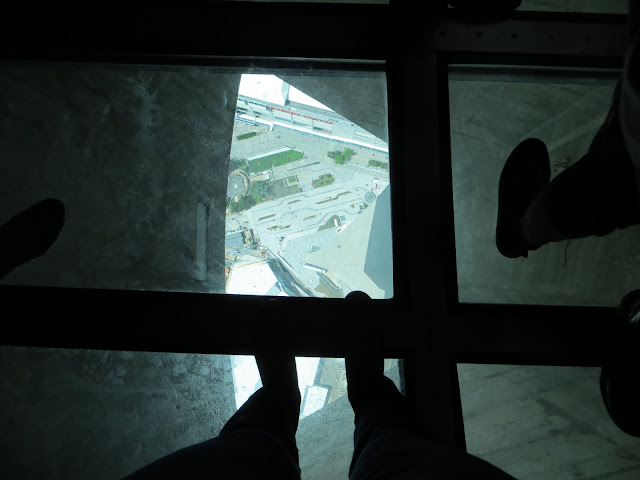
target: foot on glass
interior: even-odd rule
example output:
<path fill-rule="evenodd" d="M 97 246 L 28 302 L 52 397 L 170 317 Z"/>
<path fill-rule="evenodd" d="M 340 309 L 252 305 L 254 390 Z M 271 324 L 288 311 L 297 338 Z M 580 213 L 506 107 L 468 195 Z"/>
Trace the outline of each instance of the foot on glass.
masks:
<path fill-rule="evenodd" d="M 513 150 L 503 168 L 500 178 L 498 196 L 498 214 L 496 230 L 496 246 L 502 255 L 509 258 L 528 257 L 528 251 L 537 247 L 529 245 L 523 234 L 521 219 L 528 207 L 544 187 L 549 184 L 551 173 L 548 152 L 545 144 L 540 140 L 531 138 L 522 142 Z"/>
<path fill-rule="evenodd" d="M 0 279 L 18 267 L 30 261 L 43 255 L 57 241 L 65 222 L 65 208 L 63 203 L 56 199 L 47 199 L 39 202 L 14 216 L 10 220 L 0 227 Z"/>
<path fill-rule="evenodd" d="M 262 353 L 255 356 L 263 386 L 266 388 L 272 388 L 280 390 L 294 390 L 298 393 L 298 381 L 295 357 L 292 355 L 276 352 L 270 353 Z"/>

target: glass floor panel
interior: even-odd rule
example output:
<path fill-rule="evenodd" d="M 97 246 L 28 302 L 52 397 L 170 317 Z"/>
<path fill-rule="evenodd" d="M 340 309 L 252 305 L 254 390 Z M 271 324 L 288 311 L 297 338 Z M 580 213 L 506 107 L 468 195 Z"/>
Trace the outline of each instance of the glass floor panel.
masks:
<path fill-rule="evenodd" d="M 1 223 L 44 198 L 59 198 L 66 206 L 66 223 L 59 238 L 45 255 L 11 272 L 1 283 L 19 285 L 342 298 L 352 290 L 363 290 L 373 298 L 393 297 L 386 79 L 384 72 L 355 71 L 283 70 L 253 76 L 248 68 L 22 63 L 0 64 L 0 157 Z"/>
<path fill-rule="evenodd" d="M 254 358 L 244 356 L 0 347 L 0 426 L 3 432 L 0 444 L 3 454 L 0 470 L 1 478 L 23 478 L 108 479 L 119 478 L 173 451 L 215 437 L 233 414 L 260 385 Z M 347 397 L 344 358 L 297 358 L 298 372 L 303 402 L 297 437 L 301 468 L 305 479 L 347 478 L 353 448 L 353 411 Z M 399 386 L 398 360 L 386 359 L 385 374 Z"/>
<path fill-rule="evenodd" d="M 597 478 L 604 480 L 633 480 L 640 475 L 640 439 L 630 436 L 619 430 L 607 414 L 599 389 L 599 368 L 578 367 L 496 365 L 459 364 L 458 368 L 467 450 L 501 468 L 520 480 Z"/>
<path fill-rule="evenodd" d="M 360 289 L 376 299 L 393 297 L 389 165 L 389 148 L 386 142 L 343 115 L 349 115 L 341 99 L 335 107 L 341 114 L 302 91 L 306 87 L 317 96 L 324 97 L 335 78 L 329 78 L 323 83 L 310 83 L 306 77 L 244 74 L 240 82 L 231 150 L 225 240 L 226 292 L 238 294 L 343 298 L 351 291 Z M 373 88 L 373 102 L 386 110 L 384 76 L 370 77 L 363 86 Z M 336 90 L 323 101 L 331 103 Z M 360 79 L 356 75 L 352 80 L 356 86 Z M 378 134 L 386 138 L 386 130 Z"/>
<path fill-rule="evenodd" d="M 506 258 L 497 251 L 495 234 L 497 217 L 498 185 L 503 166 L 510 154 L 520 142 L 528 138 L 539 138 L 546 144 L 550 157 L 552 178 L 581 160 L 607 115 L 616 83 L 616 72 L 593 72 L 534 69 L 457 67 L 453 66 L 449 75 L 451 152 L 459 301 L 467 303 L 616 306 L 624 295 L 640 284 L 640 270 L 636 267 L 640 259 L 640 229 L 635 225 L 602 237 L 592 236 L 580 239 L 549 243 L 529 253 L 527 258 Z"/>

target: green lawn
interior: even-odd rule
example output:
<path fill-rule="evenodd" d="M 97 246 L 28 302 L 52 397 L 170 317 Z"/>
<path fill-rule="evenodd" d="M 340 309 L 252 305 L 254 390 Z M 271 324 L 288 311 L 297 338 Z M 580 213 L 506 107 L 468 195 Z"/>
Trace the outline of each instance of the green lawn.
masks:
<path fill-rule="evenodd" d="M 238 141 L 250 138 L 257 135 L 257 132 L 250 132 L 243 134 L 239 135 L 236 137 Z"/>
<path fill-rule="evenodd" d="M 242 196 L 236 201 L 230 201 L 229 208 L 232 213 L 236 213 L 250 208 L 260 203 L 280 198 L 298 193 L 300 190 L 299 184 L 291 185 L 287 185 L 284 179 L 276 181 L 267 180 L 259 181 L 254 181 L 250 183 L 249 189 L 246 195 Z M 270 217 L 262 217 L 259 221 Z"/>
<path fill-rule="evenodd" d="M 255 173 L 265 171 L 271 168 L 283 165 L 302 159 L 305 156 L 300 152 L 294 150 L 291 150 L 260 158 L 249 162 L 251 170 Z"/>
<path fill-rule="evenodd" d="M 377 167 L 387 169 L 388 171 L 388 163 L 382 162 L 375 160 L 369 160 L 368 163 L 369 166 Z"/>

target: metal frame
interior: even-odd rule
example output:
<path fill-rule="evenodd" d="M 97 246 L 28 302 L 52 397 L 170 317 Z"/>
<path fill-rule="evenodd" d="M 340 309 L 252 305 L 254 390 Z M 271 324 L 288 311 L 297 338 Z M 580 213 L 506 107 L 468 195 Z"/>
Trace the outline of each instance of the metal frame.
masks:
<path fill-rule="evenodd" d="M 626 41 L 624 16 L 516 14 L 513 20 L 491 24 L 466 25 L 450 17 L 443 5 L 404 0 L 385 5 L 294 4 L 220 2 L 197 7 L 103 10 L 18 9 L 4 12 L 5 28 L 0 34 L 0 58 L 12 61 L 84 61 L 111 63 L 286 67 L 315 64 L 336 68 L 387 69 L 390 126 L 395 299 L 353 306 L 339 300 L 281 299 L 176 293 L 68 289 L 1 286 L 0 299 L 6 311 L 20 311 L 21 322 L 4 320 L 0 326 L 2 344 L 63 347 L 215 353 L 253 353 L 265 339 L 273 343 L 286 336 L 284 347 L 298 355 L 341 356 L 359 351 L 361 332 L 366 329 L 388 357 L 402 357 L 406 394 L 439 439 L 464 448 L 464 431 L 455 362 L 483 362 L 578 365 L 601 365 L 604 346 L 599 341 L 612 323 L 614 309 L 491 305 L 463 305 L 458 303 L 452 197 L 447 76 L 449 63 L 621 68 Z M 236 35 L 233 25 L 238 16 L 272 26 L 272 36 L 261 43 Z M 433 253 L 429 269 L 415 268 L 406 255 L 415 237 L 421 238 L 423 248 Z M 248 320 L 242 325 L 211 321 L 211 312 L 225 312 L 241 305 Z M 255 318 L 265 308 L 281 319 L 266 336 Z M 428 221 L 417 224 L 410 222 L 419 203 Z M 429 116 L 421 124 L 415 121 L 413 105 Z M 170 328 L 177 318 L 184 327 L 179 331 Z M 341 331 L 339 339 L 327 333 Z M 197 338 L 185 334 L 197 330 Z M 303 313 L 305 322 L 294 319 Z"/>

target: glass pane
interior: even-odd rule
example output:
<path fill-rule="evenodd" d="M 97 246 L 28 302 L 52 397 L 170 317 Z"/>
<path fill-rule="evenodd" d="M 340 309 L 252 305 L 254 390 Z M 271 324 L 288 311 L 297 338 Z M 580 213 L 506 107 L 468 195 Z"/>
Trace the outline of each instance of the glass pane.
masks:
<path fill-rule="evenodd" d="M 6 284 L 196 292 L 341 297 L 353 289 L 364 290 L 375 298 L 391 298 L 392 292 L 386 82 L 382 72 L 280 71 L 280 98 L 253 98 L 269 92 L 253 90 L 238 97 L 243 69 L 212 67 L 134 66 L 30 63 L 0 64 L 0 157 L 1 223 L 43 198 L 59 198 L 66 206 L 66 223 L 59 238 L 45 255 L 17 269 L 1 281 Z M 225 197 L 227 206 L 238 207 L 240 200 L 253 203 L 239 215 L 225 215 Z M 266 167 L 271 162 L 292 161 L 284 166 Z M 327 158 L 329 151 L 339 151 L 341 157 Z"/>
<path fill-rule="evenodd" d="M 0 477 L 5 478 L 24 478 L 107 479 L 120 478 L 154 460 L 179 449 L 214 437 L 243 402 L 238 400 L 238 394 L 248 382 L 252 394 L 258 387 L 259 376 L 249 381 L 251 368 L 256 369 L 253 357 L 234 357 L 227 355 L 207 355 L 0 347 L 0 423 L 3 433 L 2 439 L 3 460 L 0 464 Z M 331 358 L 299 358 L 298 363 L 304 402 L 297 437 L 301 466 L 305 479 L 347 478 L 353 448 L 353 412 L 346 396 L 344 360 Z M 386 360 L 386 375 L 399 384 L 397 360 Z"/>
<path fill-rule="evenodd" d="M 581 367 L 489 365 L 459 364 L 458 369 L 466 439 L 468 451 L 503 469 L 520 480 L 548 478 L 594 478 L 612 480 L 631 480 L 640 477 L 640 439 L 628 435 L 619 430 L 609 418 L 600 395 L 598 368 Z"/>
<path fill-rule="evenodd" d="M 346 395 L 347 389 L 345 362 L 343 358 L 297 357 L 296 362 L 299 387 L 302 399 L 300 418 L 304 418 L 316 412 L 332 402 Z M 231 360 L 235 389 L 236 407 L 240 408 L 249 397 L 262 386 L 257 365 L 254 356 L 232 355 Z M 398 359 L 385 359 L 385 374 L 394 381 L 397 387 L 401 389 L 399 377 Z"/>
<path fill-rule="evenodd" d="M 393 295 L 389 179 L 389 152 L 386 129 L 371 123 L 376 117 L 387 120 L 384 76 L 348 79 L 371 93 L 370 100 L 375 106 L 373 112 L 350 111 L 349 106 L 335 96 L 340 90 L 350 88 L 347 84 L 336 84 L 347 78 L 311 78 L 307 76 L 284 76 L 248 74 L 241 77 L 231 151 L 226 230 L 227 293 L 282 296 L 298 296 L 342 298 L 352 290 L 362 290 L 374 298 L 389 298 Z M 362 127 L 358 117 L 364 119 L 371 132 Z"/>
<path fill-rule="evenodd" d="M 478 68 L 453 66 L 449 76 L 451 145 L 459 300 L 463 302 L 529 304 L 615 306 L 626 293 L 634 289 L 640 281 L 640 271 L 631 267 L 637 263 L 640 232 L 637 226 L 616 230 L 605 236 L 552 242 L 528 253 L 528 258 L 508 258 L 500 254 L 496 245 L 496 228 L 498 205 L 498 185 L 501 173 L 507 159 L 519 143 L 528 138 L 538 138 L 544 142 L 549 152 L 552 178 L 578 163 L 587 152 L 596 134 L 607 116 L 617 80 L 615 72 L 560 71 L 539 69 Z M 607 172 L 607 157 L 601 157 L 603 168 Z"/>
<path fill-rule="evenodd" d="M 525 11 L 539 11 L 562 12 L 593 13 L 628 14 L 628 0 L 523 0 L 518 10 Z"/>

